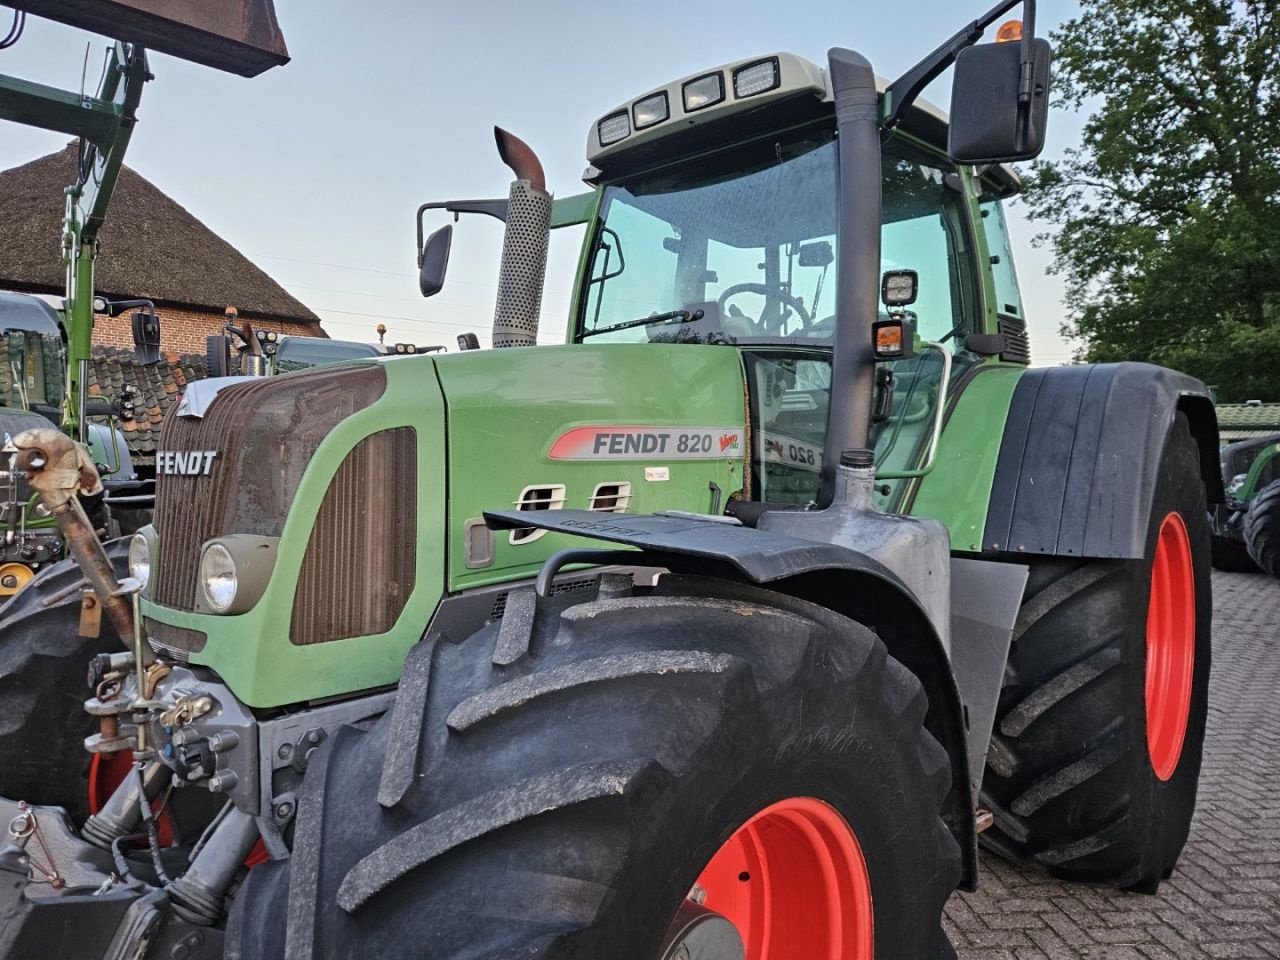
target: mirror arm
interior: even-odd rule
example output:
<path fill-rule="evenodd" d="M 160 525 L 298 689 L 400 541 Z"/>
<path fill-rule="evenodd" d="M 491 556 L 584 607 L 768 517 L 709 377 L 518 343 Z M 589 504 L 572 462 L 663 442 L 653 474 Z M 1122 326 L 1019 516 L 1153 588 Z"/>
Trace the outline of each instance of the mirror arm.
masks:
<path fill-rule="evenodd" d="M 493 217 L 505 223 L 507 216 L 507 199 L 488 199 L 487 200 L 449 201 L 424 203 L 417 210 L 416 218 L 417 224 L 417 264 L 421 269 L 423 259 L 424 231 L 423 216 L 426 211 L 441 209 L 453 214 L 455 223 L 461 214 L 481 214 Z"/>
<path fill-rule="evenodd" d="M 1002 0 L 991 10 L 962 29 L 887 87 L 882 103 L 886 105 L 882 126 L 887 130 L 899 125 L 923 89 L 953 63 L 962 50 L 977 43 L 988 26 L 1020 2 L 1023 6 L 1022 63 L 1022 76 L 1019 93 L 1019 103 L 1030 104 L 1033 84 L 1031 65 L 1034 35 L 1035 0 Z"/>

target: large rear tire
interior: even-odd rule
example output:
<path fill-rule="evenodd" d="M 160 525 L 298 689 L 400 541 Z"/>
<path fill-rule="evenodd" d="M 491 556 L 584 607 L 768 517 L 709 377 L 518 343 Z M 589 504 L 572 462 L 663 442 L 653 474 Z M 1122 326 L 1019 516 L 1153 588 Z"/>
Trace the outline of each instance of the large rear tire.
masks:
<path fill-rule="evenodd" d="M 1262 571 L 1276 577 L 1280 577 L 1280 480 L 1276 480 L 1260 489 L 1249 503 L 1243 519 L 1243 531 L 1249 556 Z"/>
<path fill-rule="evenodd" d="M 1196 798 L 1206 717 L 1210 653 L 1209 531 L 1196 445 L 1181 414 L 1170 430 L 1155 491 L 1145 561 L 1034 560 L 1000 699 L 981 795 L 995 816 L 993 827 L 982 835 L 984 845 L 1010 858 L 1038 865 L 1056 876 L 1153 892 L 1173 868 L 1186 841 Z"/>
<path fill-rule="evenodd" d="M 921 686 L 865 627 L 809 604 L 741 585 L 666 577 L 652 595 L 620 595 L 540 610 L 529 649 L 513 659 L 494 624 L 460 643 L 423 643 L 410 654 L 399 696 L 424 698 L 414 713 L 418 777 L 399 801 L 384 809 L 376 798 L 389 750 L 406 763 L 404 718 L 388 715 L 367 732 L 347 728 L 325 745 L 306 773 L 290 861 L 253 869 L 231 913 L 228 958 L 388 957 L 661 960 L 668 929 L 697 882 L 706 895 L 701 908 L 728 916 L 747 946 L 748 960 L 855 960 L 953 957 L 940 924 L 941 909 L 960 876 L 959 847 L 938 815 L 951 778 L 948 757 L 922 726 L 927 704 Z M 267 932 L 288 917 L 282 937 Z"/>
<path fill-rule="evenodd" d="M 122 650 L 120 641 L 105 619 L 98 639 L 79 637 L 81 593 L 78 589 L 48 607 L 43 602 L 76 584 L 83 576 L 74 560 L 68 558 L 45 568 L 0 610 L 0 796 L 65 807 L 77 822 L 88 816 L 90 755 L 84 749 L 83 740 L 96 729 L 95 719 L 84 712 L 83 703 L 91 694 L 85 683 L 90 659 L 99 652 Z M 118 577 L 126 576 L 128 538 L 107 542 L 106 547 Z"/>

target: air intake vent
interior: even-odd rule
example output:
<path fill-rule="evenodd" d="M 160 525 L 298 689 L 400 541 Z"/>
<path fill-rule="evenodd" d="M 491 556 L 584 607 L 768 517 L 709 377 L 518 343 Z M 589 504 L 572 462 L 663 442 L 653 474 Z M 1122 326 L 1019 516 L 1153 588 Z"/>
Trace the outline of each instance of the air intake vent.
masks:
<path fill-rule="evenodd" d="M 313 525 L 295 595 L 290 635 L 293 644 L 303 645 L 383 633 L 392 629 L 414 587 L 416 567 L 417 495 L 416 434 L 409 426 L 374 433 L 360 442 L 343 460 L 326 493 Z"/>
<path fill-rule="evenodd" d="M 1005 316 L 999 316 L 997 322 L 997 329 L 1004 339 L 1004 348 L 1000 354 L 1000 359 L 1004 361 L 1025 364 L 1030 364 L 1030 344 L 1025 322 Z"/>
<path fill-rule="evenodd" d="M 526 487 L 515 502 L 516 509 L 523 511 L 558 509 L 564 508 L 566 489 L 564 485 L 540 485 Z M 521 528 L 510 531 L 509 544 L 516 545 L 530 543 L 540 538 L 547 531 L 534 528 Z"/>
<path fill-rule="evenodd" d="M 595 489 L 590 500 L 589 509 L 593 511 L 619 513 L 625 512 L 629 508 L 631 497 L 631 482 L 623 482 L 601 483 Z"/>

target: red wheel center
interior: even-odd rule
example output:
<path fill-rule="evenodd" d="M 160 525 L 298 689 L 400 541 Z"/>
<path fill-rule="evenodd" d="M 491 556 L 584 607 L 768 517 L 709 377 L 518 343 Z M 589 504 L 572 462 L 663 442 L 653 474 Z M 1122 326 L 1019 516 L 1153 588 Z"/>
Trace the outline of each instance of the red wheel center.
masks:
<path fill-rule="evenodd" d="M 814 798 L 800 797 L 777 802 L 754 815 L 731 836 L 712 858 L 696 882 L 706 894 L 704 906 L 724 916 L 736 928 L 744 944 L 747 960 L 782 960 L 787 957 L 808 960 L 874 960 L 872 892 L 867 867 L 856 837 L 844 817 L 828 804 Z"/>
<path fill-rule="evenodd" d="M 1162 521 L 1153 558 L 1146 638 L 1146 663 L 1145 686 L 1147 742 L 1150 759 L 1156 776 L 1163 781 L 1169 780 L 1177 768 L 1186 733 L 1194 672 L 1196 632 L 1194 569 L 1189 539 L 1184 521 L 1178 513 L 1172 511 Z"/>

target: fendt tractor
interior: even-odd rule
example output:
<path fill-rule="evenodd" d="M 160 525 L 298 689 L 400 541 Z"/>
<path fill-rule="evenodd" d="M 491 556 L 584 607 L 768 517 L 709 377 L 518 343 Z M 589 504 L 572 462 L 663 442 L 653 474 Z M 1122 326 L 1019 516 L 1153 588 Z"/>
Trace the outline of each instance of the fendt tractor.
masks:
<path fill-rule="evenodd" d="M 1232 572 L 1263 572 L 1280 578 L 1280 434 L 1243 440 L 1222 446 L 1220 456 L 1226 498 L 1224 503 L 1217 506 L 1212 517 L 1212 560 L 1215 567 Z"/>
<path fill-rule="evenodd" d="M 96 786 L 109 794 L 82 823 L 34 795 L 1 801 L 0 957 L 368 957 L 852 960 L 953 957 L 939 918 L 948 895 L 978 882 L 978 843 L 1062 877 L 1152 892 L 1174 868 L 1188 833 L 1201 762 L 1210 653 L 1208 504 L 1222 500 L 1213 407 L 1201 383 L 1140 363 L 1033 369 L 1001 205 L 1020 188 L 1008 163 L 1037 155 L 1047 115 L 1050 46 L 1034 36 L 1034 0 L 988 44 L 977 42 L 1016 2 L 1003 0 L 894 83 L 879 83 L 867 58 L 836 47 L 822 66 L 785 53 L 752 57 L 666 83 L 601 116 L 588 133 L 584 243 L 565 346 L 534 345 L 553 208 L 536 155 L 502 131 L 498 149 L 517 175 L 506 201 L 463 204 L 506 220 L 493 346 L 454 354 L 369 359 L 187 394 L 163 425 L 155 520 L 130 543 L 128 578 L 118 584 L 85 528 L 75 491 L 94 480 L 66 439 L 24 433 L 19 457 L 61 525 L 123 646 L 90 664 Z M 443 285 L 451 225 L 418 243 L 421 289 Z M 925 85 L 954 64 L 950 118 L 918 98 Z"/>

